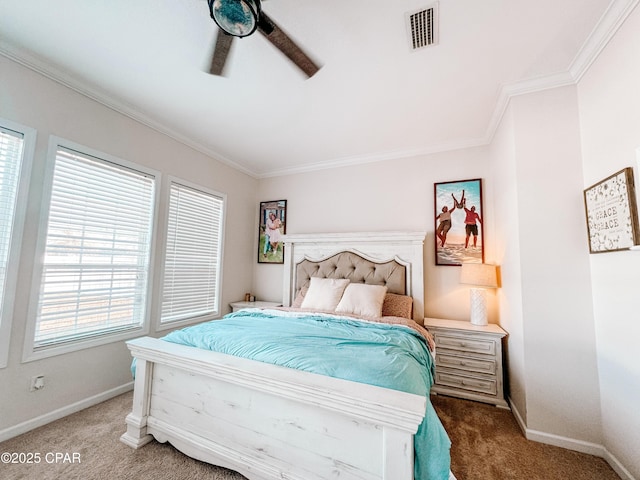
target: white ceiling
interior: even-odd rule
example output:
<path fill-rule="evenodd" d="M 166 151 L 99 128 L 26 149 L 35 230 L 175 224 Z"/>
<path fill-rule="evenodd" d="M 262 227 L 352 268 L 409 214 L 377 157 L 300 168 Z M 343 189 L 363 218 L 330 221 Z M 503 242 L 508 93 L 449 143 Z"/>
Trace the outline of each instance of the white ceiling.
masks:
<path fill-rule="evenodd" d="M 265 12 L 323 66 L 319 72 L 309 80 L 260 34 L 234 41 L 224 78 L 206 74 L 217 28 L 209 16 L 206 0 L 0 0 L 0 52 L 206 153 L 257 177 L 297 172 L 316 168 L 410 156 L 487 143 L 510 95 L 575 82 L 638 0 L 439 0 L 439 45 L 410 52 L 404 14 L 435 3 L 431 0 L 268 0 L 262 5 Z"/>

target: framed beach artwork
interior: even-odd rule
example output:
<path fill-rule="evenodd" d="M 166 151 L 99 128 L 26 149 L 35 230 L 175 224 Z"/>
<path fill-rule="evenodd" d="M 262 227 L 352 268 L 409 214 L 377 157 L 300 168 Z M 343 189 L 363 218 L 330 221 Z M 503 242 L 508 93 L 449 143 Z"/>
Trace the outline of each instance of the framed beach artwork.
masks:
<path fill-rule="evenodd" d="M 600 253 L 614 251 L 625 250 L 640 243 L 636 197 L 633 178 L 633 169 L 629 167 L 614 174 L 584 190 L 584 197 L 590 253 Z"/>
<path fill-rule="evenodd" d="M 434 183 L 435 227 L 435 265 L 450 266 L 458 266 L 464 263 L 484 263 L 484 249 L 482 195 L 482 179 L 465 180 L 439 183 Z"/>
<path fill-rule="evenodd" d="M 286 216 L 287 200 L 278 200 L 276 201 L 270 201 L 260 202 L 258 233 L 258 263 L 263 263 L 284 264 L 284 246 L 282 241 L 282 237 L 286 232 Z"/>

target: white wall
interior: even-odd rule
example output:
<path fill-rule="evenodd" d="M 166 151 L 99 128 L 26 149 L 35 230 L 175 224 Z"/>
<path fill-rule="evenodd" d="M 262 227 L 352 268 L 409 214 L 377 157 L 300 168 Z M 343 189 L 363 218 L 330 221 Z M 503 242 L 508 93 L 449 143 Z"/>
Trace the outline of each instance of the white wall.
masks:
<path fill-rule="evenodd" d="M 580 138 L 576 87 L 563 87 L 511 99 L 515 153 L 515 178 L 517 193 L 518 234 L 522 299 L 522 333 L 524 352 L 524 377 L 526 392 L 526 413 L 521 412 L 531 436 L 540 435 L 542 440 L 552 441 L 551 436 L 597 445 L 601 445 L 599 390 L 587 241 L 582 194 Z"/>
<path fill-rule="evenodd" d="M 526 419 L 526 383 L 524 357 L 524 325 L 522 307 L 522 277 L 520 257 L 520 217 L 518 211 L 518 187 L 516 167 L 515 130 L 512 108 L 508 108 L 491 144 L 491 180 L 496 184 L 493 207 L 500 221 L 495 221 L 495 251 L 496 263 L 500 265 L 501 287 L 498 291 L 499 316 L 501 325 L 508 333 L 506 351 L 506 367 L 509 395 L 513 409 Z"/>
<path fill-rule="evenodd" d="M 287 199 L 287 233 L 394 231 L 423 231 L 427 233 L 425 245 L 425 316 L 467 320 L 469 312 L 469 289 L 459 284 L 459 267 L 435 266 L 434 243 L 434 182 L 438 182 L 480 178 L 486 179 L 488 171 L 488 149 L 475 148 L 419 157 L 345 167 L 287 176 L 262 179 L 259 186 L 259 201 Z M 253 289 L 259 299 L 282 300 L 282 265 L 256 264 Z M 483 205 L 483 212 L 486 218 L 485 229 L 485 242 L 491 246 L 492 211 L 485 210 Z M 491 182 L 484 180 L 485 203 L 491 203 Z M 492 262 L 492 251 L 486 250 L 486 262 Z M 492 311 L 492 321 L 497 321 Z"/>
<path fill-rule="evenodd" d="M 105 392 L 114 392 L 131 381 L 130 366 L 131 358 L 123 342 L 115 343 L 28 363 L 21 363 L 38 221 L 42 186 L 49 136 L 56 135 L 111 155 L 128 160 L 227 194 L 228 206 L 226 225 L 222 302 L 226 312 L 229 302 L 241 297 L 251 284 L 254 237 L 255 195 L 257 181 L 100 104 L 11 61 L 0 55 L 0 117 L 37 129 L 37 140 L 24 238 L 22 248 L 11 337 L 8 366 L 0 370 L 0 438 L 17 433 L 33 425 L 32 420 L 40 416 L 47 420 L 56 411 Z M 29 392 L 30 376 L 45 374 L 45 389 L 34 392 Z"/>
<path fill-rule="evenodd" d="M 594 311 L 602 408 L 602 420 L 605 445 L 609 452 L 622 463 L 635 478 L 640 478 L 640 352 L 638 345 L 640 337 L 640 320 L 638 296 L 640 284 L 640 252 L 612 252 L 590 255 L 592 275 Z M 585 188 L 626 167 L 638 166 L 640 138 L 640 10 L 636 9 L 627 20 L 579 83 L 578 92 L 579 96 Z M 637 186 L 640 182 L 639 171 L 636 167 L 635 181 Z"/>

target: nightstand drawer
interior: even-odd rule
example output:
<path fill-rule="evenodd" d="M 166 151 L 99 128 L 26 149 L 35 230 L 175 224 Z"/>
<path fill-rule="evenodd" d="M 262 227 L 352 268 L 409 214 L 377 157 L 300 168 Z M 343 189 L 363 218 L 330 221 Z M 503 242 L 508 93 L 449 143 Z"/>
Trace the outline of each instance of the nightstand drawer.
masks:
<path fill-rule="evenodd" d="M 493 395 L 497 395 L 497 384 L 495 380 L 492 380 L 468 377 L 447 372 L 440 372 L 436 371 L 436 382 L 438 385 L 454 387 L 454 388 L 468 390 L 474 392 L 480 392 L 486 394 Z"/>
<path fill-rule="evenodd" d="M 491 340 L 473 339 L 467 338 L 463 336 L 452 336 L 440 333 L 438 333 L 435 337 L 436 348 L 441 348 L 461 351 L 466 352 L 478 353 L 490 355 L 495 355 L 496 351 L 496 342 Z"/>
<path fill-rule="evenodd" d="M 453 355 L 443 354 L 437 351 L 436 352 L 436 367 L 451 368 L 467 371 L 495 375 L 497 368 L 497 364 L 494 359 L 488 360 Z"/>
<path fill-rule="evenodd" d="M 505 398 L 502 347 L 506 332 L 496 324 L 481 326 L 456 320 L 424 318 L 424 326 L 434 335 L 436 346 L 435 362 L 436 366 L 434 383 L 430 392 L 435 395 L 446 395 L 489 403 L 504 408 L 509 408 Z"/>

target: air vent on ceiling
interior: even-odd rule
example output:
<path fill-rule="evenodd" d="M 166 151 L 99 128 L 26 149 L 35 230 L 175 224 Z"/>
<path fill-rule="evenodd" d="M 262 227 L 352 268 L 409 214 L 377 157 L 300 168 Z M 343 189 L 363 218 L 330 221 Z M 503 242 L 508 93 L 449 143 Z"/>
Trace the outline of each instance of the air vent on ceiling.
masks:
<path fill-rule="evenodd" d="M 438 2 L 432 5 L 414 12 L 410 12 L 406 13 L 407 28 L 411 51 L 438 44 Z"/>

